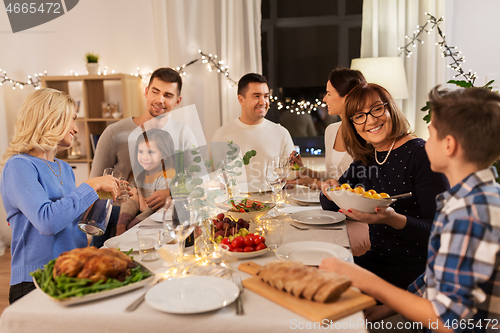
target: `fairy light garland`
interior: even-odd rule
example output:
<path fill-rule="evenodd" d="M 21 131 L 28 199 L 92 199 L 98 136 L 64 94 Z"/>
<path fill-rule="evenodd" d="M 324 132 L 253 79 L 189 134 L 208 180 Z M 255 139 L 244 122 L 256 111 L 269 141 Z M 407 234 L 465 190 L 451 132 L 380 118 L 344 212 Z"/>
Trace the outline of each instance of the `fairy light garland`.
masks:
<path fill-rule="evenodd" d="M 182 76 L 187 76 L 185 69 L 201 60 L 201 63 L 206 64 L 206 67 L 209 72 L 216 72 L 224 76 L 232 88 L 237 85 L 237 81 L 231 78 L 229 72 L 229 66 L 215 54 L 205 53 L 198 49 L 199 57 L 174 69 Z M 270 96 L 270 103 L 277 103 L 278 110 L 284 109 L 299 116 L 311 113 L 317 111 L 319 107 L 324 107 L 327 105 L 318 99 L 312 102 L 303 100 L 301 101 L 292 100 L 287 102 L 279 100 L 278 96 Z M 47 72 L 35 74 L 34 78 L 28 76 L 28 82 L 19 81 L 9 78 L 6 73 L 0 69 L 0 85 L 6 82 L 13 84 L 13 90 L 17 87 L 21 89 L 26 85 L 31 85 L 36 89 L 40 89 L 41 81 L 40 76 L 47 76 Z M 130 73 L 131 76 L 146 78 L 154 72 L 152 70 L 142 73 L 138 66 L 135 73 Z M 97 74 L 105 76 L 111 74 L 116 74 L 115 70 L 111 70 L 105 65 L 102 70 L 100 68 Z M 70 69 L 69 76 L 79 76 L 80 74 Z"/>
<path fill-rule="evenodd" d="M 7 76 L 7 72 L 0 69 L 0 85 L 1 87 L 4 83 L 8 83 L 12 84 L 12 88 L 15 90 L 16 88 L 23 89 L 25 85 L 26 86 L 32 86 L 36 89 L 40 89 L 41 76 L 46 76 L 47 72 L 35 74 L 33 78 L 30 74 L 27 81 L 21 81 L 12 79 Z"/>
<path fill-rule="evenodd" d="M 444 48 L 444 50 L 441 54 L 442 58 L 449 57 L 452 59 L 452 63 L 448 64 L 447 66 L 458 72 L 454 77 L 455 78 L 462 76 L 469 83 L 473 86 L 477 78 L 476 73 L 472 73 L 470 69 L 467 73 L 462 69 L 461 64 L 465 62 L 465 57 L 460 55 L 462 51 L 456 51 L 456 47 L 448 45 L 445 38 L 445 35 L 442 31 L 439 25 L 444 22 L 444 15 L 438 18 L 426 12 L 425 14 L 429 17 L 426 23 L 422 26 L 418 25 L 416 31 L 414 31 L 412 37 L 406 35 L 405 38 L 410 40 L 404 47 L 397 47 L 401 51 L 399 55 L 404 53 L 406 57 L 410 57 L 412 53 L 409 47 L 416 47 L 418 43 L 422 44 L 425 42 L 419 38 L 423 32 L 431 33 L 434 28 L 436 28 L 438 33 L 442 40 L 434 45 L 440 45 L 440 48 Z M 428 26 L 431 26 L 428 31 Z"/>

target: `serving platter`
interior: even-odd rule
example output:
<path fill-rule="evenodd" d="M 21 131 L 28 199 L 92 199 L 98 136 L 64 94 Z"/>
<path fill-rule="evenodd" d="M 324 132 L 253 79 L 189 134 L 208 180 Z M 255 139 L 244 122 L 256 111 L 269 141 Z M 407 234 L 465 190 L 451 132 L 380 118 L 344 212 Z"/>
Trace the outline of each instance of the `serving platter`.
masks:
<path fill-rule="evenodd" d="M 33 276 L 33 281 L 37 290 L 38 289 L 45 296 L 60 305 L 66 306 L 84 303 L 102 299 L 134 290 L 150 284 L 155 280 L 155 274 L 147 268 L 138 262 L 134 260 L 134 263 L 141 267 L 143 272 L 148 272 L 151 276 L 143 280 L 136 282 L 120 287 L 108 290 L 99 291 L 95 293 L 78 296 L 71 297 L 64 299 L 58 299 L 51 296 L 41 289 L 37 282 Z"/>

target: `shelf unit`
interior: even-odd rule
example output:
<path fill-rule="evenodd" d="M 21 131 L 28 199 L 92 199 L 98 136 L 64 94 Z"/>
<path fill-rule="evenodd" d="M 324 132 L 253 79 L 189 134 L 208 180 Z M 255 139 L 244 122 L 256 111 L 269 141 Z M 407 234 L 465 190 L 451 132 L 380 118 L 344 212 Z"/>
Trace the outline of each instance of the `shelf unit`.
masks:
<path fill-rule="evenodd" d="M 59 157 L 71 164 L 78 163 L 80 167 L 86 163 L 87 178 L 90 173 L 92 158 L 92 150 L 90 134 L 101 134 L 108 125 L 121 119 L 142 115 L 144 102 L 141 87 L 141 77 L 124 74 L 114 74 L 112 75 L 63 76 L 41 76 L 42 87 L 53 88 L 67 93 L 80 103 L 80 109 L 78 113 L 77 124 L 79 132 L 77 136 L 81 145 L 82 155 L 79 159 L 67 159 L 67 151 L 63 152 Z M 118 111 L 122 113 L 122 117 L 118 118 L 103 118 L 102 107 L 103 102 L 118 104 Z"/>

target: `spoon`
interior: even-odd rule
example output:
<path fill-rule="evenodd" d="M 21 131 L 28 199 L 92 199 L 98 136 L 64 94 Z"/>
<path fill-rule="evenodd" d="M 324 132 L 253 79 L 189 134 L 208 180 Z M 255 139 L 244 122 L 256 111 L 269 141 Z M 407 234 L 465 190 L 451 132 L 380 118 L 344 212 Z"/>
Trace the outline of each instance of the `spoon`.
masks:
<path fill-rule="evenodd" d="M 407 192 L 409 193 L 400 194 L 391 196 L 387 198 L 379 198 L 382 200 L 400 199 L 403 199 L 408 198 L 412 196 L 412 192 Z"/>

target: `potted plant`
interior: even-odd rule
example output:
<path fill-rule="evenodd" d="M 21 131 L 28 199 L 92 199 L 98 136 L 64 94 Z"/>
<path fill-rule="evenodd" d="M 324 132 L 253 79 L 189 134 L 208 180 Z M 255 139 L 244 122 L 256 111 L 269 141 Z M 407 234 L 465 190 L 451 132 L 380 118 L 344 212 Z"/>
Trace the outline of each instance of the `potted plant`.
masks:
<path fill-rule="evenodd" d="M 96 75 L 98 74 L 99 64 L 98 65 L 99 56 L 98 54 L 90 53 L 86 53 L 85 58 L 86 56 L 87 63 L 86 67 L 89 75 Z"/>

